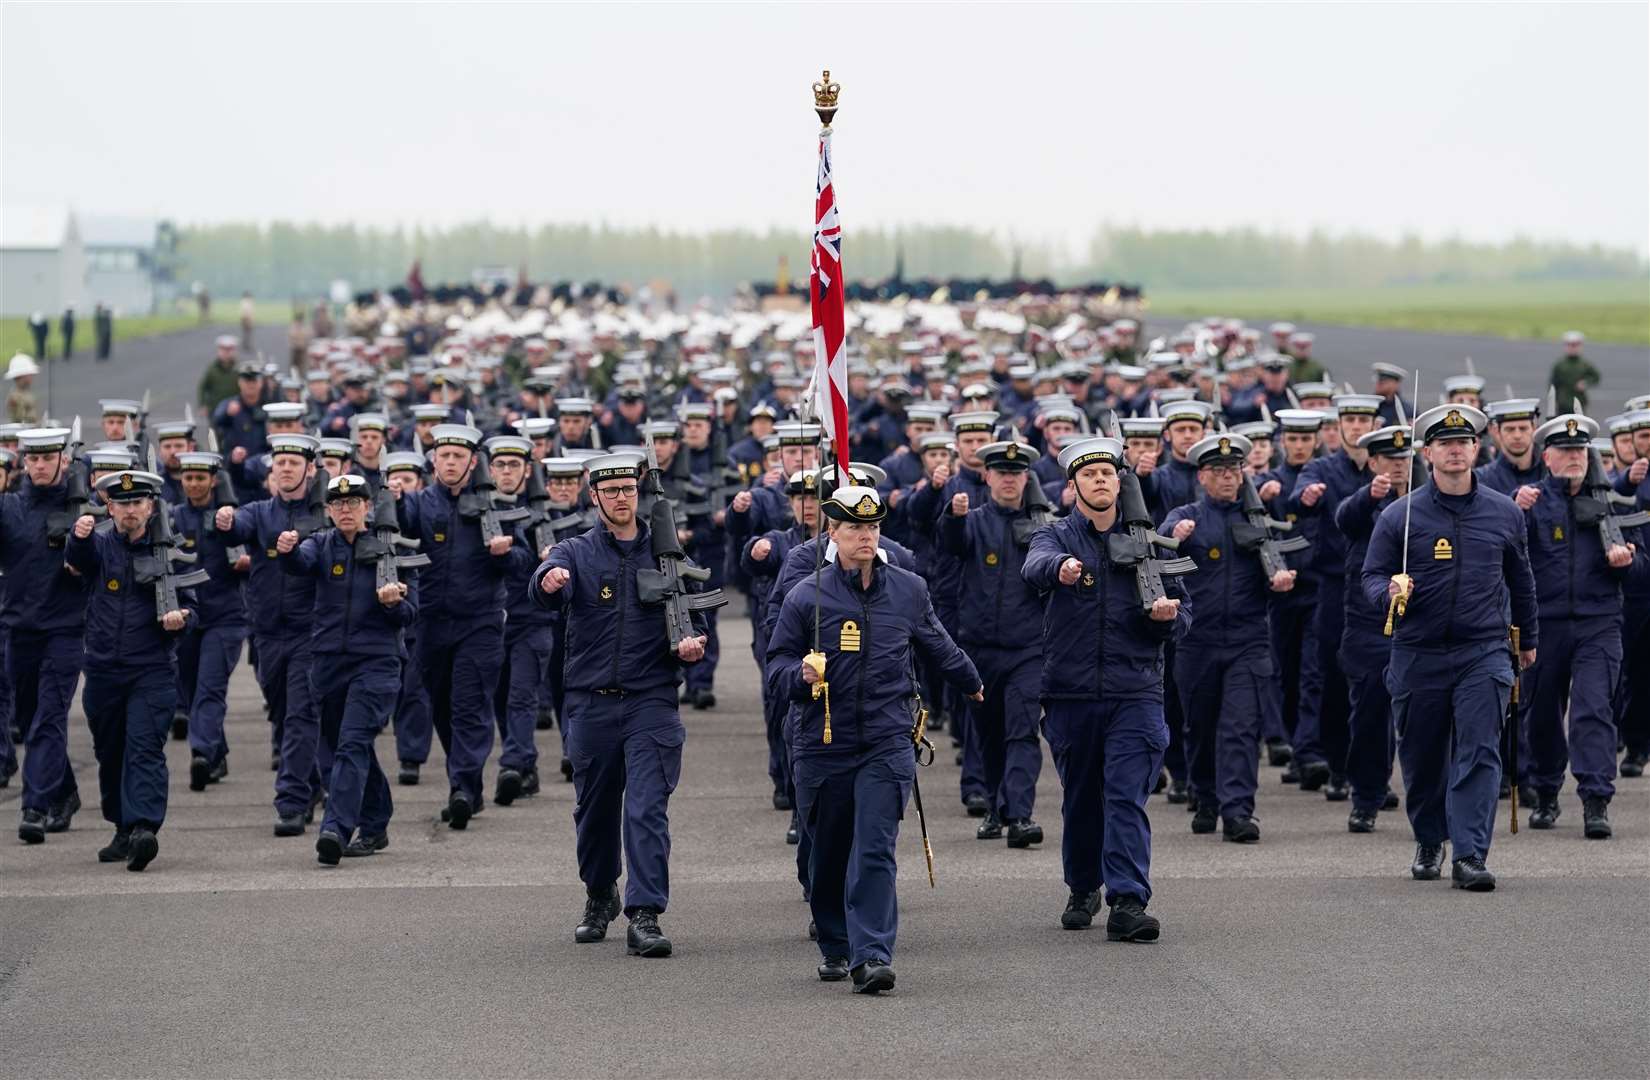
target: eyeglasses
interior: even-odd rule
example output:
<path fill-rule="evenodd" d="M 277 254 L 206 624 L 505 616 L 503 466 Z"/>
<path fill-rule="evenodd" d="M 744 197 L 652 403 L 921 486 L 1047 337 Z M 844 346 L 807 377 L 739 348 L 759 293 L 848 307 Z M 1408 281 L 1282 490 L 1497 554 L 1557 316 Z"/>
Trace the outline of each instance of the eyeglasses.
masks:
<path fill-rule="evenodd" d="M 1235 478 L 1241 474 L 1241 469 L 1236 466 L 1208 466 L 1208 470 L 1215 478 Z"/>
<path fill-rule="evenodd" d="M 598 488 L 597 493 L 606 496 L 628 499 L 636 497 L 640 488 L 635 485 L 626 485 L 626 486 Z"/>

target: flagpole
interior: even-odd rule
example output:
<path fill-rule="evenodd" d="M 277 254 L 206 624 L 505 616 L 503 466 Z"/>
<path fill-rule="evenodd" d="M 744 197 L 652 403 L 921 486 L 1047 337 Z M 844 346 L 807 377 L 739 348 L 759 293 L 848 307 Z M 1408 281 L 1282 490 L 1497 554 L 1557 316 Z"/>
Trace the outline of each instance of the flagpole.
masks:
<path fill-rule="evenodd" d="M 820 408 L 821 436 L 816 438 L 816 503 L 817 527 L 814 566 L 814 617 L 812 651 L 808 659 L 815 667 L 821 679 L 814 687 L 814 698 L 824 697 L 825 709 L 823 742 L 828 745 L 832 740 L 828 682 L 825 678 L 825 657 L 821 648 L 821 579 L 827 544 L 822 502 L 828 497 L 827 476 L 832 477 L 841 460 L 839 445 L 847 433 L 838 426 L 832 395 L 831 362 L 840 358 L 830 356 L 822 328 L 827 318 L 826 305 L 843 303 L 840 260 L 829 271 L 821 265 L 821 245 L 826 241 L 826 191 L 831 191 L 829 213 L 834 221 L 834 178 L 829 178 L 829 143 L 840 87 L 831 81 L 829 69 L 824 69 L 821 81 L 813 84 L 814 107 L 821 124 L 818 136 L 820 157 L 816 166 L 815 222 L 810 254 L 810 302 L 816 361 L 805 402 L 814 405 L 813 394 L 825 394 L 824 408 Z M 832 471 L 827 473 L 820 444 L 827 418 L 834 433 L 831 441 Z M 834 290 L 832 297 L 826 298 L 826 289 Z M 827 281 L 827 272 L 835 275 Z"/>

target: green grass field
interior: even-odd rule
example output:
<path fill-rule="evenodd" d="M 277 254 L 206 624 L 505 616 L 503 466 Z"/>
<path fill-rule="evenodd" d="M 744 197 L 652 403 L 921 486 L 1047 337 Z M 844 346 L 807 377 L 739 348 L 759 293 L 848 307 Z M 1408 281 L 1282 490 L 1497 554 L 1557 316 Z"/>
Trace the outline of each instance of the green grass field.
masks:
<path fill-rule="evenodd" d="M 197 313 L 115 317 L 114 325 L 115 343 L 196 328 L 199 324 Z M 7 363 L 12 355 L 18 352 L 33 354 L 35 345 L 25 317 L 7 317 L 0 321 L 0 365 Z M 76 356 L 93 356 L 96 342 L 91 315 L 77 313 L 74 343 Z M 238 300 L 214 303 L 210 325 L 228 333 L 238 327 Z M 285 325 L 290 318 L 290 307 L 286 304 L 260 303 L 256 305 L 255 319 L 258 325 Z M 51 318 L 47 345 L 54 357 L 61 356 L 62 342 L 58 325 L 60 314 Z"/>
<path fill-rule="evenodd" d="M 1368 289 L 1265 289 L 1157 290 L 1146 287 L 1152 311 L 1194 316 L 1215 314 L 1252 320 L 1288 320 L 1553 341 L 1568 330 L 1579 329 L 1596 341 L 1650 346 L 1650 279 L 1593 281 L 1513 282 L 1391 286 Z"/>

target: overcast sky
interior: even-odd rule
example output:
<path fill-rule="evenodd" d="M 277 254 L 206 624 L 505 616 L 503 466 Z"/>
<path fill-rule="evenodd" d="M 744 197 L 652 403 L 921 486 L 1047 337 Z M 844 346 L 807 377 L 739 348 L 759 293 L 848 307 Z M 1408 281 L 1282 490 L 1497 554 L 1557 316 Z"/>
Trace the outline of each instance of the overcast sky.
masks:
<path fill-rule="evenodd" d="M 164 214 L 185 221 L 290 219 L 387 223 L 595 221 L 675 227 L 810 225 L 815 120 L 808 86 L 827 64 L 844 89 L 834 145 L 844 226 L 916 222 L 984 225 L 1029 238 L 1086 237 L 1097 223 L 1347 230 L 1500 239 L 1518 234 L 1650 249 L 1650 4 L 974 6 L 805 6 L 166 5 L 38 5 L 7 2 L 0 10 L 0 193 L 5 203 L 67 203 L 86 213 Z"/>

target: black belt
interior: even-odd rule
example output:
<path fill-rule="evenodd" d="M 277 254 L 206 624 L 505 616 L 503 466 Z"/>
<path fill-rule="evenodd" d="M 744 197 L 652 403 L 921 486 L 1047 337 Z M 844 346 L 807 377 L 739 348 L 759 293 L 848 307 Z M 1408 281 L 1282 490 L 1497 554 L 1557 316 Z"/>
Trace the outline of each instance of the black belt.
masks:
<path fill-rule="evenodd" d="M 602 688 L 589 691 L 592 693 L 604 696 L 617 696 L 622 697 L 631 692 L 621 688 Z"/>

